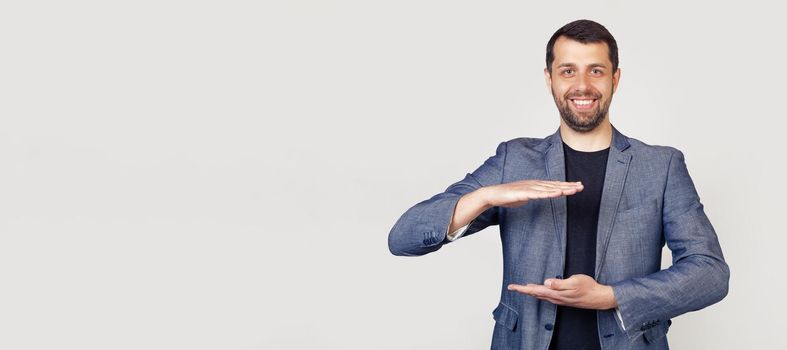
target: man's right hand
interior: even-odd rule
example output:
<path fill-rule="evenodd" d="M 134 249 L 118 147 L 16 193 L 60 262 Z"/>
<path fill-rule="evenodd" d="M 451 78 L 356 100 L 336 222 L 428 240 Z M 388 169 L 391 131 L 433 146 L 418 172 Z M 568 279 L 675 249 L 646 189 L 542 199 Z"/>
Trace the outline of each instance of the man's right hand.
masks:
<path fill-rule="evenodd" d="M 514 182 L 482 187 L 461 197 L 456 206 L 449 228 L 448 233 L 453 232 L 459 228 L 465 226 L 484 211 L 495 206 L 510 208 L 522 206 L 530 200 L 556 197 L 575 194 L 583 189 L 583 185 L 579 182 L 569 182 L 542 180 L 521 180 Z"/>
<path fill-rule="evenodd" d="M 487 186 L 482 189 L 484 193 L 483 198 L 489 207 L 496 206 L 510 208 L 519 207 L 525 204 L 530 200 L 537 199 L 552 198 L 567 195 L 571 195 L 583 190 L 583 185 L 579 182 L 570 182 L 543 180 L 521 180 L 519 181 L 497 185 Z"/>

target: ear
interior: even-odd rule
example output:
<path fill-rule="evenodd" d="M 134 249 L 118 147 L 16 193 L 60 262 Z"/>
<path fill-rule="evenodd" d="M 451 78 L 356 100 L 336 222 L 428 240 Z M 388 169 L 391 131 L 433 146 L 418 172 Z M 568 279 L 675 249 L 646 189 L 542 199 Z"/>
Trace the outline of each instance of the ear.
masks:
<path fill-rule="evenodd" d="M 618 67 L 616 71 L 613 75 L 613 94 L 616 90 L 620 79 L 621 72 L 621 68 Z"/>
<path fill-rule="evenodd" d="M 550 74 L 548 69 L 546 68 L 544 68 L 544 72 L 546 85 L 549 91 L 551 91 L 551 74 Z"/>

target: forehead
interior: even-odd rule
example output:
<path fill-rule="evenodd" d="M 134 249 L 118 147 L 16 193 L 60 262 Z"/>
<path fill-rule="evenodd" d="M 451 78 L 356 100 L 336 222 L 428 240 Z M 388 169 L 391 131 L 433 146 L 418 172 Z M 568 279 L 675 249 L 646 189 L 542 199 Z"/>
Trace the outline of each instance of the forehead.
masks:
<path fill-rule="evenodd" d="M 612 63 L 609 59 L 608 51 L 608 47 L 605 42 L 589 43 L 584 44 L 569 38 L 562 36 L 557 39 L 553 48 L 554 57 L 553 68 L 560 64 L 575 64 L 581 66 L 597 63 L 601 63 L 611 67 Z"/>

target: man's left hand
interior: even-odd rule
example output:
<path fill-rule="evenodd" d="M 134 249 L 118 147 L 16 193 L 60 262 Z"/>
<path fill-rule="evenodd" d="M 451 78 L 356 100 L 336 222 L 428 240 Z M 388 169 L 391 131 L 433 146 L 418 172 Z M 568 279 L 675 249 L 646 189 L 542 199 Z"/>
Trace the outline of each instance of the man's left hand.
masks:
<path fill-rule="evenodd" d="M 604 310 L 618 307 L 612 288 L 612 287 L 597 283 L 592 277 L 581 274 L 577 274 L 565 279 L 556 279 L 552 278 L 545 280 L 544 285 L 532 284 L 523 285 L 513 284 L 508 284 L 508 289 L 532 296 L 542 300 L 548 301 L 554 304 L 578 308 Z"/>

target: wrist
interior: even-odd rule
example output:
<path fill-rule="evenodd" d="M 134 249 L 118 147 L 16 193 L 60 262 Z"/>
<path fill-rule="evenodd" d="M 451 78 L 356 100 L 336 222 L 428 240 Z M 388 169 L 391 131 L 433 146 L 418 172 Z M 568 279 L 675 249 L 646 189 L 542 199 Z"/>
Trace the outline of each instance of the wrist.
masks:
<path fill-rule="evenodd" d="M 611 286 L 603 285 L 603 287 L 605 291 L 606 298 L 606 303 L 607 309 L 614 309 L 618 307 L 615 295 L 614 296 L 614 291 Z"/>
<path fill-rule="evenodd" d="M 484 210 L 485 210 L 495 206 L 492 203 L 492 193 L 493 189 L 492 186 L 484 186 L 476 190 L 475 193 Z"/>

